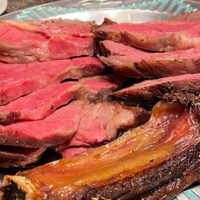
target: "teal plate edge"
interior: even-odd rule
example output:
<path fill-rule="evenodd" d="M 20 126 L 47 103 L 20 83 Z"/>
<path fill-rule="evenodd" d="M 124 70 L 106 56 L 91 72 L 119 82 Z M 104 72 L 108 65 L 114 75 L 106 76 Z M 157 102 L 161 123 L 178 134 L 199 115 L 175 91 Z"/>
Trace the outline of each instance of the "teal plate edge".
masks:
<path fill-rule="evenodd" d="M 153 11 L 156 10 L 162 12 L 167 12 L 171 14 L 172 10 L 174 15 L 180 14 L 182 12 L 189 12 L 197 10 L 197 9 L 189 4 L 185 3 L 184 1 L 176 0 L 155 0 L 153 1 L 144 1 L 140 3 L 133 3 L 129 5 L 123 6 L 124 5 L 118 6 L 115 5 L 115 9 L 140 9 L 145 10 L 145 9 Z M 16 16 L 16 20 L 29 20 L 31 16 L 32 21 L 33 20 L 38 20 L 56 16 L 58 15 L 62 15 L 67 13 L 80 12 L 92 10 L 96 10 L 98 9 L 85 8 L 81 7 L 77 8 L 63 7 L 40 6 L 36 6 L 36 7 L 29 8 L 24 10 L 22 10 L 22 12 Z M 95 3 L 98 7 L 98 3 L 101 3 L 101 1 L 96 1 Z M 165 9 L 167 5 L 167 10 L 165 10 Z M 67 3 L 66 1 L 66 5 L 67 7 Z"/>

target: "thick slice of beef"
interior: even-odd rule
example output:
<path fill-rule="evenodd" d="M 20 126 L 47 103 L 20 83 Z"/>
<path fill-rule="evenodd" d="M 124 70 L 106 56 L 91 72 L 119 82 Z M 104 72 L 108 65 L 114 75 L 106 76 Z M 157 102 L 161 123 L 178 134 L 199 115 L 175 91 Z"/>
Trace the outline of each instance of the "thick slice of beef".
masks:
<path fill-rule="evenodd" d="M 164 78 L 153 80 L 149 80 L 141 82 L 137 84 L 135 84 L 129 87 L 118 91 L 113 94 L 115 96 L 121 99 L 123 99 L 129 102 L 136 103 L 141 103 L 143 102 L 144 104 L 151 101 L 154 102 L 158 100 L 159 99 L 166 99 L 176 101 L 178 101 L 184 104 L 190 104 L 198 108 L 200 99 L 199 97 L 200 91 L 200 74 L 186 74 L 184 75 Z"/>
<path fill-rule="evenodd" d="M 138 126 L 147 122 L 149 118 L 149 113 L 143 109 L 139 107 L 127 107 L 116 102 L 97 102 L 93 103 L 89 102 L 84 105 L 81 114 L 81 118 L 79 124 L 79 126 L 75 134 L 72 139 L 64 144 L 60 145 L 57 149 L 64 157 L 70 157 L 74 155 L 77 155 L 84 152 L 89 150 L 85 148 L 96 147 L 109 142 L 116 138 L 120 132 L 127 130 L 128 128 L 132 128 Z"/>
<path fill-rule="evenodd" d="M 41 148 L 37 149 L 33 148 L 27 148 L 12 146 L 2 146 L 1 144 L 0 149 L 0 167 L 24 167 L 27 165 L 33 164 L 34 163 L 38 161 L 45 150 L 45 148 Z"/>
<path fill-rule="evenodd" d="M 67 147 L 74 146 L 80 146 L 85 147 L 92 146 L 96 146 L 101 143 L 110 141 L 115 139 L 120 130 L 124 130 L 131 127 L 135 127 L 145 123 L 149 118 L 149 114 L 144 109 L 137 107 L 128 107 L 124 106 L 119 103 L 111 102 L 101 102 L 99 103 L 86 103 L 83 108 L 80 121 L 79 126 L 75 134 L 69 143 Z"/>
<path fill-rule="evenodd" d="M 124 43 L 125 44 L 147 50 L 163 52 L 164 51 L 171 51 L 187 49 L 199 46 L 200 44 L 200 32 L 199 34 L 200 21 L 180 21 L 172 20 L 170 21 L 158 21 L 138 24 L 128 23 L 124 23 L 105 26 L 102 26 L 96 29 L 95 34 L 97 38 L 112 40 L 116 42 Z"/>
<path fill-rule="evenodd" d="M 11 63 L 26 63 L 30 62 L 63 59 L 80 56 L 87 55 L 92 56 L 94 51 L 94 44 L 93 40 L 91 36 L 91 28 L 94 24 L 91 22 L 83 22 L 76 20 L 63 20 L 60 19 L 56 20 L 49 20 L 33 22 L 34 21 L 26 21 L 22 22 L 12 21 L 0 21 L 0 60 Z"/>
<path fill-rule="evenodd" d="M 74 147 L 72 148 L 63 149 L 61 152 L 61 153 L 64 159 L 65 158 L 71 158 L 75 156 L 86 152 L 87 150 L 88 152 L 88 148 L 84 147 Z"/>
<path fill-rule="evenodd" d="M 191 73 L 191 74 L 200 72 L 200 64 L 199 60 L 200 56 L 200 47 L 172 52 L 160 53 L 153 53 L 147 52 L 115 42 L 106 40 L 101 42 L 100 45 L 104 56 L 100 56 L 101 61 L 102 61 L 107 65 L 111 67 L 116 71 L 121 74 L 128 77 L 141 78 L 153 78 L 180 75 L 184 74 Z"/>
<path fill-rule="evenodd" d="M 6 176 L 1 187 L 1 197 L 6 200 L 15 195 L 11 200 L 16 200 L 17 198 L 21 200 L 27 200 L 30 195 L 34 199 L 40 198 L 47 199 L 52 198 L 56 200 L 91 199 L 138 199 L 138 197 L 166 184 L 174 179 L 181 178 L 186 170 L 199 163 L 199 144 L 200 139 L 198 118 L 194 115 L 191 108 L 177 103 L 170 103 L 160 102 L 154 107 L 151 119 L 146 124 L 129 131 L 121 137 L 107 145 L 95 149 L 70 159 L 65 159 L 47 164 L 37 168 L 19 173 L 15 176 Z M 11 193 L 8 188 L 13 188 Z M 23 198 L 18 196 L 23 193 Z M 192 184 L 193 180 L 188 184 Z"/>
<path fill-rule="evenodd" d="M 15 121 L 31 120 L 39 120 L 43 119 L 49 115 L 53 112 L 59 107 L 67 103 L 72 100 L 77 99 L 85 98 L 89 97 L 91 100 L 92 96 L 94 98 L 104 95 L 106 96 L 120 87 L 121 87 L 122 83 L 120 80 L 114 80 L 114 76 L 111 77 L 107 76 L 97 76 L 95 77 L 81 79 L 78 83 L 77 81 L 54 84 L 25 96 L 18 99 L 5 106 L 0 106 L 0 123 L 7 124 L 11 123 Z"/>
<path fill-rule="evenodd" d="M 79 58 L 71 60 L 60 60 L 44 62 L 39 62 L 28 64 L 8 64 L 0 63 L 0 105 L 4 105 L 11 102 L 19 97 L 32 92 L 41 88 L 43 88 L 51 84 L 58 83 L 66 79 L 70 78 L 75 79 L 79 79 L 86 76 L 92 76 L 97 75 L 102 73 L 104 69 L 103 65 L 98 59 L 89 57 L 82 57 L 84 58 Z"/>
<path fill-rule="evenodd" d="M 6 126 L 0 125 L 0 140 L 2 145 L 7 145 L 35 148 L 45 147 L 58 145 L 63 143 L 71 138 L 74 134 L 79 126 L 79 122 L 82 109 L 82 102 L 78 101 L 74 101 L 68 105 L 61 108 L 57 110 L 52 114 L 43 120 L 24 122 L 20 122 Z"/>
<path fill-rule="evenodd" d="M 189 12 L 183 13 L 170 19 L 170 20 L 177 21 L 189 22 L 193 22 L 198 21 L 199 23 L 200 19 L 200 11 L 197 11 L 193 12 Z"/>
<path fill-rule="evenodd" d="M 65 83 L 54 84 L 42 89 L 41 89 L 26 96 L 19 98 L 16 100 L 5 106 L 0 106 L 0 122 L 4 124 L 8 124 L 14 122 L 14 121 L 33 120 L 38 120 L 43 119 L 50 114 L 60 106 L 64 104 L 67 104 L 68 102 L 76 97 L 77 90 L 82 90 L 81 85 L 76 82 L 67 82 Z"/>

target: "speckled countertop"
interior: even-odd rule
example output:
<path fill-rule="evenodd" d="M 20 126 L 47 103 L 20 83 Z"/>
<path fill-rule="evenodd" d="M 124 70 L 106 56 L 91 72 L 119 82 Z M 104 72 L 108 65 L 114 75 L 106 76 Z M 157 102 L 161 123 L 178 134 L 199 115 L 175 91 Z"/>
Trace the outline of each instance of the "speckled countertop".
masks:
<path fill-rule="evenodd" d="M 8 6 L 6 12 L 7 13 L 13 12 L 15 11 L 29 7 L 35 6 L 41 4 L 47 3 L 55 1 L 58 1 L 56 0 L 8 0 Z"/>

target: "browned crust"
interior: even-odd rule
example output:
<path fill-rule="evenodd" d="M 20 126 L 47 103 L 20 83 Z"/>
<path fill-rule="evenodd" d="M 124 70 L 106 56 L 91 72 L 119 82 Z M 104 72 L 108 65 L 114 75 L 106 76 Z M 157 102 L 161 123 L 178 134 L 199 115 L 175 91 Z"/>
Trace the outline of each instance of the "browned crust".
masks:
<path fill-rule="evenodd" d="M 147 194 L 140 197 L 138 200 L 155 200 L 159 199 L 166 200 L 170 200 L 174 197 L 178 195 L 180 193 L 186 188 L 192 184 L 200 179 L 200 173 L 199 175 L 200 165 L 200 161 L 197 162 L 193 164 L 187 169 L 185 171 L 181 177 L 179 178 L 174 179 L 168 183 L 160 187 L 153 190 Z"/>
<path fill-rule="evenodd" d="M 113 56 L 115 57 L 109 56 L 107 57 L 103 56 L 99 56 L 100 60 L 115 71 L 121 75 L 132 78 L 157 78 L 173 76 L 187 74 L 191 74 L 198 73 L 200 72 L 200 68 L 199 59 L 187 59 L 169 58 L 171 57 L 153 59 L 147 60 L 143 60 L 140 62 L 134 62 L 126 61 L 125 56 L 119 57 L 121 56 Z M 108 50 L 107 53 L 104 49 L 105 55 L 108 55 Z"/>
<path fill-rule="evenodd" d="M 136 47 L 147 50 L 153 51 L 157 51 L 161 52 L 166 51 L 166 52 L 186 49 L 192 48 L 199 45 L 200 44 L 200 40 L 199 38 L 195 38 L 195 40 L 184 32 L 185 31 L 181 32 L 167 34 L 163 36 L 149 38 L 141 35 L 132 34 L 127 32 L 114 31 L 111 27 L 109 30 L 101 29 L 101 27 L 94 31 L 94 34 L 96 38 L 111 40 L 115 42 L 119 42 L 130 46 Z"/>
<path fill-rule="evenodd" d="M 39 148 L 41 149 L 36 149 L 27 154 L 19 153 L 12 152 L 0 151 L 0 167 L 24 167 L 29 164 L 32 164 L 38 161 L 44 152 L 45 152 L 46 148 Z M 25 147 L 24 150 L 25 151 L 26 151 Z M 18 148 L 17 146 L 16 148 Z"/>
<path fill-rule="evenodd" d="M 120 200 L 139 199 L 139 196 L 144 194 L 149 191 L 153 190 L 154 188 L 161 187 L 166 184 L 173 179 L 177 179 L 181 178 L 183 173 L 186 173 L 188 169 L 191 169 L 191 167 L 199 165 L 199 156 L 200 142 L 186 151 L 177 156 L 173 157 L 161 164 L 158 168 L 154 168 L 146 172 L 144 168 L 143 172 L 136 177 L 131 175 L 126 176 L 125 180 L 118 180 L 111 177 L 110 179 L 97 185 L 95 184 L 82 187 L 75 191 L 70 194 L 65 192 L 65 188 L 60 188 L 53 191 L 42 184 L 35 183 L 28 179 L 37 191 L 40 191 L 40 196 L 47 196 L 43 199 L 68 200 L 75 200 L 82 199 L 89 200 L 97 198 L 98 199 L 116 199 Z M 18 184 L 17 176 L 12 176 L 5 179 L 3 188 L 1 188 L 1 193 L 3 190 L 5 194 L 4 188 L 12 183 L 8 181 L 8 179 Z M 28 186 L 21 190 L 26 192 L 28 196 L 31 194 L 28 193 Z M 188 180 L 186 186 L 191 184 L 196 181 L 196 178 L 189 182 Z M 181 189 L 176 191 L 180 192 L 185 187 L 181 187 Z M 18 188 L 21 188 L 21 182 Z M 31 193 L 32 195 L 36 195 L 36 193 Z M 18 192 L 17 190 L 11 192 Z M 9 200 L 15 200 L 14 198 Z M 197 170 L 195 173 L 199 172 Z"/>
<path fill-rule="evenodd" d="M 138 175 L 138 178 L 131 175 L 127 176 L 125 180 L 115 180 L 114 178 L 110 178 L 110 180 L 106 180 L 107 184 L 101 183 L 99 186 L 95 185 L 85 186 L 83 189 L 79 188 L 79 190 L 67 197 L 61 198 L 60 193 L 64 194 L 63 191 L 54 191 L 53 196 L 56 200 L 73 199 L 84 199 L 89 200 L 95 197 L 100 197 L 110 199 L 116 199 L 125 200 L 138 198 L 141 195 L 155 188 L 167 183 L 172 179 L 178 178 L 182 176 L 183 172 L 191 166 L 191 163 L 200 163 L 199 156 L 200 143 L 192 147 L 187 151 L 166 161 L 157 168 L 153 169 L 146 173 L 144 169 L 143 173 Z M 193 182 L 189 183 L 192 184 Z"/>

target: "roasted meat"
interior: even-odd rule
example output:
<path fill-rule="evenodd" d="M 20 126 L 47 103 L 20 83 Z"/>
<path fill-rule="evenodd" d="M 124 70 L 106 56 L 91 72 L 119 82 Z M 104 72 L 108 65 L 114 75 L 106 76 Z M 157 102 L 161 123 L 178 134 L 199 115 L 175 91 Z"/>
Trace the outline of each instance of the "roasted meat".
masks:
<path fill-rule="evenodd" d="M 83 152 L 83 149 L 77 149 L 77 147 L 83 147 L 86 151 L 85 147 L 89 148 L 90 147 L 96 147 L 106 142 L 108 143 L 116 138 L 120 132 L 124 131 L 130 128 L 136 127 L 147 122 L 149 118 L 149 113 L 143 109 L 139 107 L 130 107 L 124 106 L 119 103 L 111 102 L 98 102 L 96 103 L 88 103 L 84 104 L 81 114 L 81 116 L 78 128 L 72 139 L 65 144 L 60 146 L 59 149 L 64 156 L 70 152 L 71 156 L 73 150 L 72 147 L 76 147 L 74 154 L 78 154 L 77 151 Z M 66 151 L 70 148 L 71 150 Z"/>
<path fill-rule="evenodd" d="M 62 83 L 54 84 L 51 85 L 36 91 L 28 95 L 22 97 L 4 106 L 0 106 L 0 123 L 4 124 L 8 124 L 12 123 L 16 121 L 28 121 L 39 120 L 43 119 L 49 115 L 53 112 L 59 107 L 66 104 L 70 101 L 75 99 L 79 99 L 88 97 L 91 98 L 95 98 L 96 96 L 105 95 L 105 96 L 119 88 L 122 84 L 122 81 L 119 80 L 115 81 L 112 77 L 106 76 L 98 76 L 90 78 L 85 78 L 79 81 L 70 81 Z"/>
<path fill-rule="evenodd" d="M 89 103 L 85 100 L 78 100 L 72 102 L 67 105 L 60 108 L 44 119 L 42 120 L 34 121 L 20 122 L 12 124 L 6 126 L 0 125 L 0 140 L 3 145 L 10 145 L 17 146 L 34 148 L 55 146 L 69 141 L 79 128 L 79 127 L 85 131 L 78 137 L 83 137 L 83 136 L 88 138 L 88 143 L 90 143 L 90 140 L 95 140 L 92 142 L 96 142 L 112 139 L 116 136 L 117 130 L 138 125 L 148 120 L 149 114 L 144 109 L 137 107 L 124 107 L 119 103 L 97 103 L 96 105 L 93 103 Z M 87 105 L 89 109 L 93 109 L 93 111 L 84 109 Z M 113 118 L 113 123 L 108 121 Z M 107 116 L 101 115 L 103 114 L 107 112 Z M 79 126 L 82 120 L 82 127 Z M 102 112 L 98 113 L 98 108 Z M 88 127 L 84 130 L 84 125 Z M 106 128 L 110 129 L 106 133 Z M 93 134 L 87 136 L 88 133 Z M 119 111 L 123 112 L 120 115 Z M 81 119 L 83 115 L 85 118 Z M 83 140 L 82 143 L 87 141 Z M 98 132 L 100 129 L 101 133 Z M 107 111 L 108 107 L 110 109 Z M 89 111 L 87 116 L 87 111 Z M 113 113 L 109 113 L 109 111 Z M 99 128 L 96 130 L 94 129 Z"/>
<path fill-rule="evenodd" d="M 32 148 L 27 148 L 12 146 L 5 146 L 1 145 L 0 148 L 0 167 L 24 167 L 27 165 L 32 164 L 38 161 L 45 150 L 45 148 L 38 148 L 40 149 Z"/>
<path fill-rule="evenodd" d="M 123 89 L 116 92 L 112 95 L 129 102 L 143 104 L 147 103 L 148 102 L 149 104 L 157 101 L 160 99 L 164 99 L 174 101 L 178 101 L 184 104 L 189 104 L 193 106 L 197 109 L 199 107 L 200 97 L 199 98 L 200 90 L 200 74 L 187 74 L 183 75 L 171 77 L 169 77 L 153 80 L 147 80 Z"/>
<path fill-rule="evenodd" d="M 44 62 L 38 62 L 27 64 L 10 64 L 0 63 L 0 105 L 4 105 L 9 103 L 21 96 L 25 95 L 42 88 L 46 87 L 51 84 L 59 83 L 65 79 L 79 79 L 83 77 L 92 76 L 100 74 L 103 72 L 104 68 L 103 64 L 96 58 L 86 57 L 81 58 L 77 58 L 72 60 L 60 60 Z"/>
<path fill-rule="evenodd" d="M 111 41 L 106 40 L 99 43 L 104 56 L 99 57 L 101 61 L 102 61 L 107 65 L 114 69 L 118 73 L 128 77 L 139 78 L 155 78 L 171 76 L 180 75 L 190 73 L 192 74 L 200 72 L 200 47 L 192 48 L 192 49 L 176 51 L 172 52 L 160 53 L 152 53 L 143 51 L 135 48 Z"/>
<path fill-rule="evenodd" d="M 10 63 L 27 63 L 31 62 L 52 60 L 63 59 L 80 56 L 87 55 L 92 56 L 94 51 L 94 45 L 91 32 L 91 27 L 95 24 L 92 22 L 84 22 L 76 20 L 66 20 L 56 19 L 54 20 L 47 20 L 34 22 L 32 21 L 16 22 L 18 21 L 0 21 L 0 60 Z"/>
<path fill-rule="evenodd" d="M 59 200 L 88 199 L 116 199 L 120 200 L 133 199 L 139 199 L 144 195 L 158 188 L 162 188 L 168 183 L 180 179 L 184 176 L 191 175 L 190 172 L 196 172 L 199 161 L 199 145 L 200 143 L 198 118 L 190 107 L 186 107 L 177 103 L 170 103 L 160 102 L 154 107 L 151 119 L 145 124 L 126 133 L 121 137 L 107 145 L 91 150 L 84 154 L 75 157 L 71 159 L 63 159 L 59 161 L 53 162 L 37 168 L 19 173 L 15 176 L 5 176 L 0 194 L 3 200 L 8 200 L 51 199 Z M 168 199 L 167 194 L 171 198 L 181 191 L 177 189 L 170 195 L 167 190 L 162 190 L 163 199 Z M 196 181 L 198 177 L 194 175 L 193 179 L 185 181 L 181 187 L 181 190 L 192 183 Z"/>
<path fill-rule="evenodd" d="M 123 43 L 131 46 L 146 50 L 163 52 L 164 51 L 171 51 L 187 49 L 200 46 L 200 33 L 199 35 L 200 20 L 193 20 L 195 21 L 189 20 L 183 21 L 173 20 L 167 21 L 159 21 L 143 23 L 138 24 L 130 23 L 125 23 L 103 26 L 100 27 L 95 30 L 95 36 L 98 38 L 110 40 L 117 42 Z"/>

